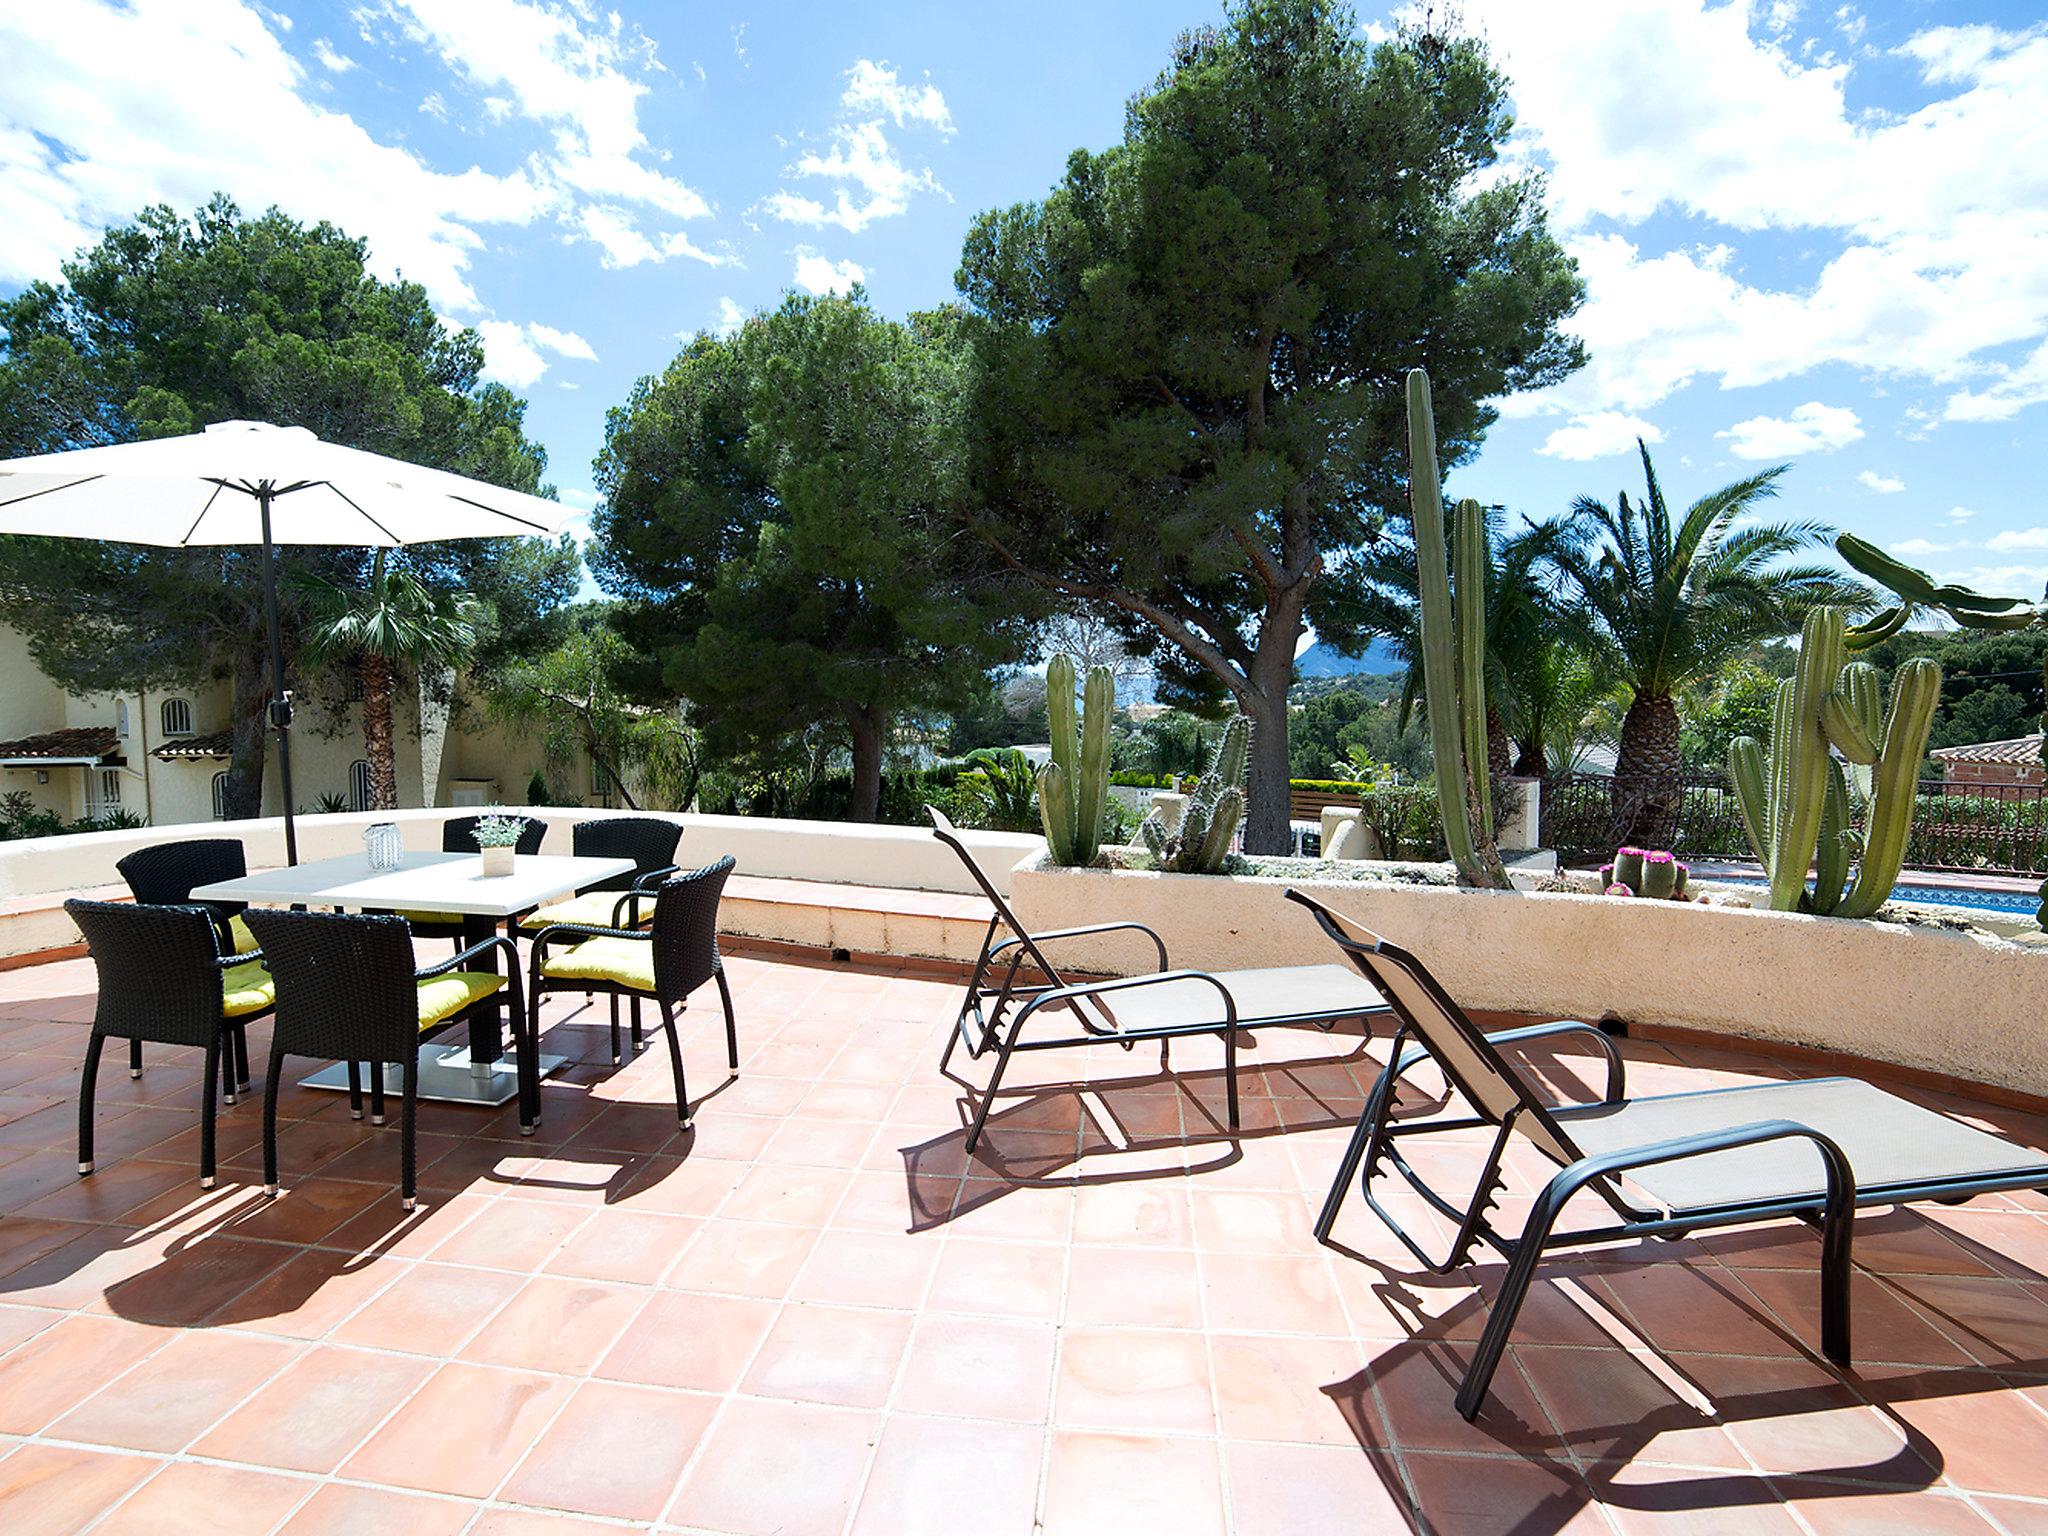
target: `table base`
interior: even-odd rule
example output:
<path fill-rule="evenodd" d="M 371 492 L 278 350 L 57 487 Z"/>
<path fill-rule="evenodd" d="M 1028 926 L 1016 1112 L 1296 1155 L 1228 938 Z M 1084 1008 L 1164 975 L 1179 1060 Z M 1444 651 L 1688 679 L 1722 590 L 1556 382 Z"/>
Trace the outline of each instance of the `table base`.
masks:
<path fill-rule="evenodd" d="M 418 1098 L 423 1101 L 501 1106 L 517 1097 L 518 1083 L 515 1059 L 508 1055 L 493 1063 L 472 1063 L 468 1045 L 433 1044 L 421 1046 L 418 1055 Z M 348 1082 L 346 1063 L 335 1063 L 301 1080 L 301 1087 L 347 1092 Z M 403 1092 L 403 1068 L 388 1063 L 384 1069 L 386 1096 L 397 1096 Z M 569 1057 L 542 1053 L 538 1059 L 540 1077 L 544 1079 L 568 1063 Z M 387 1114 L 395 1117 L 398 1105 L 391 1103 Z M 370 1084 L 365 1074 L 363 1085 L 366 1095 Z"/>

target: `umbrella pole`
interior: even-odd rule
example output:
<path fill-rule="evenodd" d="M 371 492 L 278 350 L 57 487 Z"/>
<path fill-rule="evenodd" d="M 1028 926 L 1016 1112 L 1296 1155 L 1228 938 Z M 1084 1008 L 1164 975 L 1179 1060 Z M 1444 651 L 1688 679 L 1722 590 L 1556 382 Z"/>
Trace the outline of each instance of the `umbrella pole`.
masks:
<path fill-rule="evenodd" d="M 271 523 L 272 490 L 267 481 L 257 491 L 261 523 L 262 580 L 273 695 L 268 706 L 269 719 L 276 732 L 287 864 L 294 866 L 298 863 L 290 757 L 291 702 L 286 686 Z"/>

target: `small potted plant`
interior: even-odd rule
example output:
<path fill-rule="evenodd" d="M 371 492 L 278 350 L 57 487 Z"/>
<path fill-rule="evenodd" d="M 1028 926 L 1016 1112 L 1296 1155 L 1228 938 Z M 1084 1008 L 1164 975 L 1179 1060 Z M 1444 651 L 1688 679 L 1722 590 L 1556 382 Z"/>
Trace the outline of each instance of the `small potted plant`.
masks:
<path fill-rule="evenodd" d="M 479 819 L 474 829 L 473 836 L 481 855 L 484 875 L 488 877 L 509 876 L 514 872 L 516 847 L 525 829 L 523 818 L 507 815 L 487 815 Z"/>

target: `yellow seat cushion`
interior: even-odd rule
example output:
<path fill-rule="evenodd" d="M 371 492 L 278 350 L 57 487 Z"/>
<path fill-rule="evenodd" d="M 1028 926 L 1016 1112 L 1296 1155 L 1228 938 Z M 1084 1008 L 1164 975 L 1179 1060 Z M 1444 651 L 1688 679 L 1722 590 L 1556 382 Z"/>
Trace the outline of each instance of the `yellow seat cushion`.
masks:
<path fill-rule="evenodd" d="M 395 914 L 404 918 L 411 924 L 430 924 L 443 925 L 460 924 L 464 920 L 462 914 L 451 912 L 423 910 L 400 910 Z"/>
<path fill-rule="evenodd" d="M 228 919 L 229 939 L 233 947 L 231 952 L 236 955 L 249 954 L 259 950 L 260 946 L 244 920 L 239 914 Z"/>
<path fill-rule="evenodd" d="M 582 894 L 538 908 L 520 921 L 520 928 L 525 931 L 536 931 L 558 923 L 609 928 L 614 926 L 614 913 L 620 900 L 629 893 L 617 891 L 601 891 Z M 641 923 L 651 922 L 656 899 L 650 894 L 641 897 L 638 910 Z M 628 926 L 631 909 L 618 915 L 617 926 Z"/>
<path fill-rule="evenodd" d="M 569 980 L 584 979 L 614 982 L 632 989 L 650 993 L 654 992 L 653 947 L 651 942 L 616 938 L 593 938 L 571 948 L 549 953 L 542 963 L 542 975 L 548 978 Z"/>
<path fill-rule="evenodd" d="M 437 1025 L 478 1001 L 493 994 L 505 986 L 506 980 L 502 975 L 457 971 L 418 982 L 418 1022 L 422 1031 Z"/>
<path fill-rule="evenodd" d="M 252 961 L 226 968 L 222 974 L 223 998 L 223 1016 L 230 1018 L 244 1016 L 271 1007 L 275 999 L 274 980 L 261 961 Z"/>

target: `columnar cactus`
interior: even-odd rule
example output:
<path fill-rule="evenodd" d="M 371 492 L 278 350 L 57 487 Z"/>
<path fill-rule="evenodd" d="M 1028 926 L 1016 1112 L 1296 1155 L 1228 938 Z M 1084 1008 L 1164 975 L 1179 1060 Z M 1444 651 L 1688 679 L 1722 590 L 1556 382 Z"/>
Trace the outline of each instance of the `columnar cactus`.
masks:
<path fill-rule="evenodd" d="M 1083 719 L 1076 718 L 1076 668 L 1071 657 L 1055 654 L 1047 666 L 1047 693 L 1052 759 L 1037 772 L 1040 811 L 1051 859 L 1057 865 L 1085 867 L 1094 863 L 1099 851 L 1107 801 L 1110 753 L 1110 728 L 1114 705 L 1113 675 L 1106 666 L 1089 668 Z"/>
<path fill-rule="evenodd" d="M 1867 917 L 1887 901 L 1903 862 L 1921 761 L 1940 690 L 1940 667 L 1924 657 L 1905 662 L 1894 677 L 1888 711 L 1882 707 L 1878 675 L 1868 663 L 1843 664 L 1845 623 L 1841 610 L 1822 606 L 1807 616 L 1796 675 L 1780 683 L 1773 709 L 1772 748 L 1768 758 L 1753 737 L 1738 737 L 1730 746 L 1730 775 L 1748 838 L 1768 877 L 1772 909 Z M 1830 746 L 1850 763 L 1875 769 L 1864 833 L 1856 833 L 1846 777 Z M 1811 891 L 1806 884 L 1809 866 L 1816 876 Z"/>
<path fill-rule="evenodd" d="M 1417 562 L 1424 700 L 1432 747 L 1437 798 L 1447 846 L 1463 884 L 1504 888 L 1509 884 L 1494 843 L 1486 748 L 1484 577 L 1488 553 L 1482 507 L 1468 497 L 1455 510 L 1454 550 L 1447 538 L 1428 375 L 1418 367 L 1406 376 L 1411 460 L 1410 499 Z M 1453 555 L 1456 568 L 1455 591 L 1450 576 Z"/>
<path fill-rule="evenodd" d="M 1228 855 L 1245 807 L 1244 785 L 1251 723 L 1241 714 L 1227 721 L 1211 764 L 1189 795 L 1178 826 L 1169 832 L 1155 809 L 1140 825 L 1140 837 L 1159 869 L 1183 873 L 1219 873 Z"/>

